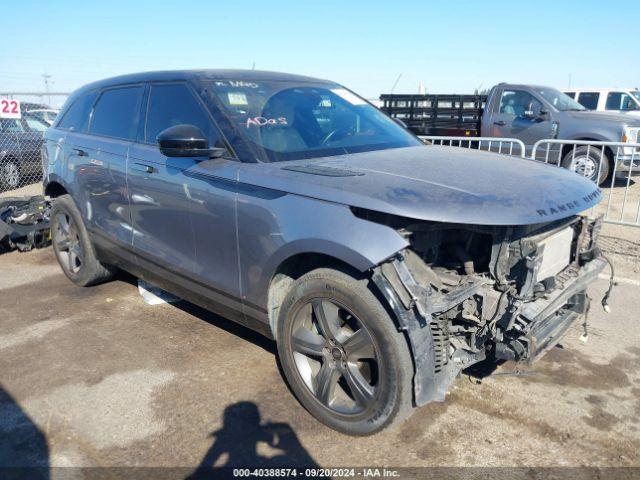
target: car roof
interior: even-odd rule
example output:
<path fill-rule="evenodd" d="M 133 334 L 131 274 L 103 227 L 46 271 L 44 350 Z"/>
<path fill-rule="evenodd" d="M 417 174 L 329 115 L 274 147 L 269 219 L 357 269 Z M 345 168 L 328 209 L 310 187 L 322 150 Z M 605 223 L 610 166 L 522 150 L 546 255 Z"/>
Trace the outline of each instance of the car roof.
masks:
<path fill-rule="evenodd" d="M 311 77 L 278 72 L 254 70 L 232 69 L 203 69 L 199 70 L 175 70 L 144 72 L 122 75 L 96 81 L 86 85 L 77 90 L 76 92 L 125 84 L 154 81 L 190 80 L 195 79 L 228 80 L 247 81 L 251 82 L 260 81 L 284 81 L 307 82 L 327 82 L 329 81 Z"/>
<path fill-rule="evenodd" d="M 504 88 L 527 88 L 538 89 L 551 88 L 555 88 L 548 85 L 523 84 L 509 83 L 504 82 L 497 85 L 498 86 Z"/>
<path fill-rule="evenodd" d="M 638 88 L 634 88 L 612 87 L 605 88 L 593 87 L 582 87 L 578 88 L 571 88 L 563 89 L 563 91 L 568 91 L 573 92 L 577 91 L 582 92 L 582 91 L 589 92 L 599 92 L 620 91 L 624 92 L 629 91 L 638 91 Z"/>

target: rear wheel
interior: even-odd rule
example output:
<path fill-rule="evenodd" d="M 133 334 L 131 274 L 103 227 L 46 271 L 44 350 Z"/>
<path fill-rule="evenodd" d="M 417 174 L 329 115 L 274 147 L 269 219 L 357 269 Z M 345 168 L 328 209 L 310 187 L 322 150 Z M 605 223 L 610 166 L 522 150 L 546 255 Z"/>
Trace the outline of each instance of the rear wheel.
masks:
<path fill-rule="evenodd" d="M 298 279 L 286 297 L 280 310 L 277 333 L 279 358 L 290 386 L 304 407 L 321 422 L 341 432 L 352 435 L 369 435 L 406 418 L 412 410 L 412 384 L 413 366 L 407 343 L 402 333 L 398 332 L 386 311 L 367 286 L 367 280 L 358 280 L 344 273 L 329 269 L 318 269 Z"/>
<path fill-rule="evenodd" d="M 580 146 L 569 150 L 564 156 L 562 162 L 562 166 L 579 174 L 591 180 L 599 185 L 603 184 L 609 176 L 610 170 L 610 164 L 609 157 L 598 148 L 585 146 Z"/>
<path fill-rule="evenodd" d="M 68 194 L 56 198 L 53 204 L 51 212 L 51 231 L 53 248 L 58 261 L 65 275 L 75 284 L 81 286 L 88 286 L 97 284 L 112 279 L 116 268 L 102 264 L 96 257 L 95 251 L 81 217 L 80 213 L 72 199 Z"/>
<path fill-rule="evenodd" d="M 0 162 L 0 184 L 4 189 L 11 190 L 18 188 L 20 186 L 21 176 L 21 171 L 19 166 L 16 160 L 10 158 L 4 160 Z"/>

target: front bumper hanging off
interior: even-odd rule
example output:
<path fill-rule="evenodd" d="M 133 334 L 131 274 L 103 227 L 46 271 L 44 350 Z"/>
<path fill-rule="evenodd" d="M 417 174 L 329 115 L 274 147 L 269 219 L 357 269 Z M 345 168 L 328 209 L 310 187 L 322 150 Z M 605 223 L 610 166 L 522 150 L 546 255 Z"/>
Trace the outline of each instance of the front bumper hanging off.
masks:
<path fill-rule="evenodd" d="M 405 258 L 400 254 L 373 270 L 372 279 L 395 314 L 400 329 L 405 331 L 413 354 L 415 367 L 414 386 L 415 404 L 420 405 L 433 401 L 443 401 L 450 386 L 461 370 L 485 358 L 485 348 L 474 352 L 443 346 L 438 337 L 440 331 L 435 319 L 437 315 L 450 309 L 473 296 L 494 288 L 492 282 L 486 278 L 471 279 L 444 296 L 433 295 L 429 288 L 421 285 L 416 281 L 403 263 Z M 586 315 L 590 303 L 585 290 L 607 266 L 607 260 L 597 255 L 581 267 L 570 267 L 559 279 L 555 289 L 534 300 L 522 303 L 520 308 L 513 312 L 512 329 L 506 332 L 498 332 L 488 339 L 495 349 L 495 358 L 531 362 L 539 358 L 559 341 L 570 326 L 582 315 Z M 443 356 L 448 356 L 447 361 L 442 363 Z"/>
<path fill-rule="evenodd" d="M 532 363 L 557 344 L 567 330 L 576 319 L 586 314 L 590 306 L 586 291 L 587 286 L 597 279 L 598 275 L 605 269 L 607 262 L 600 256 L 584 265 L 571 280 L 558 287 L 547 295 L 531 302 L 525 303 L 520 311 L 516 320 L 517 324 L 522 326 L 522 336 L 511 340 L 510 344 L 506 342 L 496 344 L 496 357 L 507 360 L 515 360 L 526 359 L 527 363 Z"/>

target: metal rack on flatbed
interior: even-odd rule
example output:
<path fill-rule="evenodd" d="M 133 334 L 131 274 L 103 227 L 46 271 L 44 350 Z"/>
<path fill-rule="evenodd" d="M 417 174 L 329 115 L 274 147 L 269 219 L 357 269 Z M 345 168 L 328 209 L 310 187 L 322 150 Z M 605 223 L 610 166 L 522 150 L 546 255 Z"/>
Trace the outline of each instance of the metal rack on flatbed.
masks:
<path fill-rule="evenodd" d="M 379 108 L 392 117 L 401 121 L 414 133 L 418 135 L 479 136 L 480 132 L 480 121 L 487 97 L 486 95 L 434 94 L 430 95 L 410 94 L 384 94 L 379 97 L 383 105 Z"/>

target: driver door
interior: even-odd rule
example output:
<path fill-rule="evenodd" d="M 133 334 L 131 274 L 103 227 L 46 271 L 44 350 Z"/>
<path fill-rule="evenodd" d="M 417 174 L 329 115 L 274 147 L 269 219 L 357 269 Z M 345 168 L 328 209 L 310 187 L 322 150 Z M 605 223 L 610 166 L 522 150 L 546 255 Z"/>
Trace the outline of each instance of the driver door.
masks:
<path fill-rule="evenodd" d="M 211 146 L 223 146 L 222 137 L 202 103 L 187 83 L 158 83 L 148 86 L 145 126 L 139 134 L 141 141 L 130 147 L 128 167 L 128 182 L 130 193 L 133 236 L 133 247 L 142 270 L 153 274 L 151 280 L 162 286 L 161 281 L 166 280 L 172 284 L 172 290 L 179 294 L 180 287 L 184 288 L 185 296 L 196 294 L 211 309 L 240 321 L 237 315 L 241 311 L 235 219 L 236 192 L 233 187 L 237 174 L 237 161 L 230 159 L 208 160 L 204 158 L 168 157 L 162 154 L 156 145 L 156 137 L 163 130 L 174 125 L 189 124 L 200 128 L 208 139 Z"/>
<path fill-rule="evenodd" d="M 539 140 L 552 137 L 551 121 L 549 112 L 546 116 L 540 116 L 544 106 L 541 101 L 536 98 L 530 93 L 524 90 L 502 90 L 497 111 L 493 116 L 490 136 L 504 138 L 515 138 L 521 140 L 525 145 L 527 155 L 530 155 L 533 145 Z"/>

